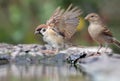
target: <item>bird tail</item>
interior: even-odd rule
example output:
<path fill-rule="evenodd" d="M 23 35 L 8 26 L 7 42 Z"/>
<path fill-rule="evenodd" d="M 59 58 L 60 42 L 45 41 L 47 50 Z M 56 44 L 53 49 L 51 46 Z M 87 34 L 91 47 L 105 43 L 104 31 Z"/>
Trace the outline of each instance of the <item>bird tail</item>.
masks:
<path fill-rule="evenodd" d="M 113 42 L 116 46 L 120 48 L 120 42 L 118 40 L 114 39 Z"/>

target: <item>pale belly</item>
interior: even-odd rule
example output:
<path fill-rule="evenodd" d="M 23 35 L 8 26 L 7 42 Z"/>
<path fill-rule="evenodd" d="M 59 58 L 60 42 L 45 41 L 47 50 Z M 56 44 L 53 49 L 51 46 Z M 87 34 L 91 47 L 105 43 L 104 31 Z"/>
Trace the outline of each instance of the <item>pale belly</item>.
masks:
<path fill-rule="evenodd" d="M 63 38 L 58 36 L 56 37 L 57 36 L 53 36 L 49 35 L 51 36 L 48 35 L 46 36 L 45 37 L 44 35 L 43 40 L 53 47 L 56 48 L 61 48 L 62 47 L 64 42 L 63 43 Z"/>
<path fill-rule="evenodd" d="M 88 27 L 88 31 L 90 35 L 93 39 L 94 40 L 97 42 L 99 42 L 104 43 L 105 41 L 101 32 L 101 28 L 100 30 L 101 27 L 97 27 L 100 25 L 93 25 L 95 26 L 91 25 Z M 98 30 L 98 28 L 99 28 L 99 29 Z"/>

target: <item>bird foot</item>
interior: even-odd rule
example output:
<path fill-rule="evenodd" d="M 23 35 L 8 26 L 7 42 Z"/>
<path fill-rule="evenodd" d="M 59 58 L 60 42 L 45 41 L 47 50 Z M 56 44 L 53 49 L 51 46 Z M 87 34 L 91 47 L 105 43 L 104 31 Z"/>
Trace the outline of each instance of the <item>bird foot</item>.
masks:
<path fill-rule="evenodd" d="M 58 51 L 56 50 L 42 50 L 42 53 L 46 54 L 50 54 L 53 55 L 58 53 Z"/>
<path fill-rule="evenodd" d="M 95 54 L 102 55 L 100 54 L 102 53 L 98 52 Z"/>
<path fill-rule="evenodd" d="M 47 54 L 55 54 L 56 51 L 52 50 L 42 50 L 42 53 Z"/>
<path fill-rule="evenodd" d="M 94 52 L 96 53 L 93 53 L 89 56 L 100 56 L 102 54 L 99 52 Z"/>

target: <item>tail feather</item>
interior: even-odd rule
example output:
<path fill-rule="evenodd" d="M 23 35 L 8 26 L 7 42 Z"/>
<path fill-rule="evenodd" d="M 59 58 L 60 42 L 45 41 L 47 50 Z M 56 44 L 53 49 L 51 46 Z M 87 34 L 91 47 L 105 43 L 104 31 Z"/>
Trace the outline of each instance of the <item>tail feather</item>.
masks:
<path fill-rule="evenodd" d="M 120 42 L 118 40 L 114 39 L 113 42 L 114 44 L 120 48 Z"/>

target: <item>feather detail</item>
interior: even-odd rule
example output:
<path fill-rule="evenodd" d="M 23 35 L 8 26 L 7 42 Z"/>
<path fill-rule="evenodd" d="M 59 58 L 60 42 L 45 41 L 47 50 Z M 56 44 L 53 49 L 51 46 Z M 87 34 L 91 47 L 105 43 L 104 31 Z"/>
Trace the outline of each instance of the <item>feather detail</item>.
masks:
<path fill-rule="evenodd" d="M 104 27 L 104 29 L 103 33 L 108 36 L 113 37 L 113 36 L 110 30 L 106 27 Z"/>
<path fill-rule="evenodd" d="M 72 3 L 70 6 L 69 4 L 69 7 L 65 10 L 64 10 L 59 7 L 55 10 L 53 14 L 47 22 L 46 24 L 50 26 L 51 27 L 53 27 L 57 29 L 61 34 L 65 36 L 65 39 L 69 39 L 73 36 L 76 31 L 77 26 L 79 23 L 79 17 L 82 13 L 81 9 L 80 9 L 77 7 L 73 7 Z"/>

